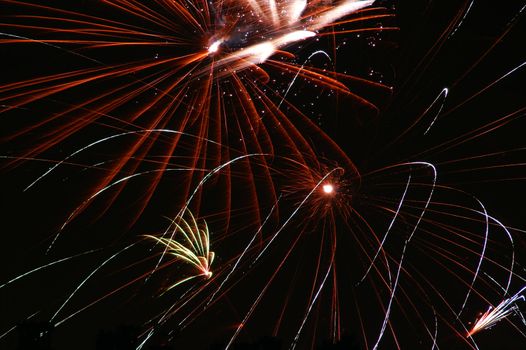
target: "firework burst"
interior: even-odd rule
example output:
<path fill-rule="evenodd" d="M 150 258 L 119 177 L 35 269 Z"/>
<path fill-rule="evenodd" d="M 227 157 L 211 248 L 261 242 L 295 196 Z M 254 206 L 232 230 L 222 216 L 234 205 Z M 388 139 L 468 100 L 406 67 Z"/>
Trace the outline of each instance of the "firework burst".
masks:
<path fill-rule="evenodd" d="M 314 348 L 323 341 L 342 344 L 349 335 L 357 341 L 343 346 L 369 349 L 484 348 L 484 334 L 501 319 L 523 334 L 519 301 L 523 300 L 523 231 L 501 218 L 522 210 L 509 199 L 519 192 L 525 147 L 523 139 L 506 128 L 524 126 L 524 99 L 514 88 L 499 95 L 490 94 L 524 71 L 525 61 L 512 50 L 496 65 L 491 56 L 520 21 L 526 6 L 507 4 L 492 10 L 510 9 L 498 35 L 468 58 L 462 41 L 481 3 L 466 0 L 454 6 L 435 1 L 389 7 L 390 1 L 315 0 L 271 1 L 248 0 L 170 1 L 107 0 L 91 4 L 4 0 L 0 23 L 0 47 L 17 68 L 0 77 L 0 115 L 7 126 L 2 136 L 4 166 L 17 176 L 29 168 L 28 175 L 14 182 L 26 193 L 9 196 L 23 203 L 24 218 L 16 226 L 36 228 L 32 238 L 6 247 L 27 247 L 27 242 L 42 242 L 45 231 L 45 254 L 31 253 L 31 268 L 15 267 L 0 284 L 0 292 L 9 295 L 42 276 L 61 283 L 50 297 L 40 292 L 23 301 L 15 296 L 7 318 L 46 321 L 63 334 L 83 321 L 107 319 L 102 303 L 117 301 L 124 321 L 137 320 L 141 330 L 133 339 L 137 349 L 164 343 L 155 339 L 164 335 L 177 346 L 207 347 L 217 339 L 227 348 L 265 334 L 282 339 L 291 349 Z M 408 52 L 394 50 L 373 59 L 366 52 L 399 41 Z M 66 187 L 69 193 L 59 215 L 47 215 L 52 201 Z M 403 13 L 413 14 L 407 20 L 431 31 L 405 30 Z M 9 319 L 0 341 L 19 329 Z M 494 195 L 504 182 L 514 187 L 507 195 Z M 389 43 L 380 39 L 391 32 L 401 36 Z M 400 10 L 401 34 L 391 17 Z M 500 303 L 471 321 L 495 299 Z M 31 66 L 22 60 L 31 54 Z M 384 78 L 392 67 L 393 79 Z M 171 217 L 169 225 L 158 218 Z M 394 89 L 382 83 L 392 80 Z"/>
<path fill-rule="evenodd" d="M 93 128 L 129 133 L 126 147 L 117 144 L 114 158 L 107 162 L 104 172 L 92 187 L 91 195 L 98 193 L 123 175 L 154 170 L 134 217 L 140 217 L 161 181 L 165 170 L 175 164 L 190 169 L 180 181 L 177 205 L 184 202 L 191 188 L 203 178 L 203 172 L 196 169 L 211 169 L 241 154 L 251 153 L 278 154 L 285 148 L 301 163 L 316 162 L 317 157 L 310 138 L 322 139 L 328 151 L 335 154 L 353 173 L 358 171 L 347 156 L 300 110 L 284 100 L 289 77 L 299 77 L 327 92 L 348 98 L 371 109 L 377 109 L 372 103 L 352 92 L 346 83 L 368 85 L 374 89 L 389 91 L 387 86 L 337 72 L 332 68 L 301 65 L 294 62 L 294 51 L 314 37 L 333 36 L 371 31 L 389 31 L 397 28 L 377 27 L 369 25 L 390 15 L 380 8 L 368 8 L 374 1 L 309 2 L 253 1 L 155 1 L 147 6 L 137 0 L 102 1 L 93 12 L 29 2 L 4 1 L 8 10 L 3 16 L 0 44 L 4 47 L 39 46 L 69 56 L 76 64 L 54 65 L 48 69 L 54 73 L 23 80 L 15 76 L 0 86 L 1 113 L 6 116 L 45 109 L 53 111 L 28 122 L 13 121 L 12 131 L 2 139 L 17 150 L 16 161 L 46 157 L 69 140 L 74 140 Z M 266 163 L 271 157 L 245 159 L 246 176 L 260 178 L 268 193 L 268 200 L 256 197 L 257 189 L 252 190 L 256 201 L 273 203 L 276 197 Z M 107 197 L 104 207 L 109 208 L 124 191 L 127 181 L 121 181 Z M 25 188 L 30 189 L 43 179 L 39 177 Z M 172 134 L 158 132 L 165 129 L 175 130 Z M 224 180 L 226 193 L 231 181 Z M 121 57 L 115 63 L 106 60 Z M 192 141 L 183 135 L 193 135 Z M 197 197 L 196 210 L 201 205 Z M 279 84 L 273 83 L 279 75 Z"/>
<path fill-rule="evenodd" d="M 490 306 L 487 311 L 478 318 L 471 330 L 467 333 L 467 337 L 471 337 L 475 334 L 483 330 L 491 328 L 497 323 L 505 319 L 509 316 L 514 314 L 519 315 L 523 323 L 526 324 L 526 321 L 517 304 L 517 302 L 526 300 L 523 293 L 526 288 L 526 286 L 514 295 L 501 301 L 497 306 L 493 307 Z"/>
<path fill-rule="evenodd" d="M 165 292 L 181 284 L 197 277 L 202 276 L 208 279 L 212 276 L 211 266 L 214 259 L 214 252 L 210 250 L 210 238 L 207 224 L 204 221 L 199 225 L 191 212 L 187 211 L 187 214 L 176 218 L 172 221 L 173 231 L 170 235 L 170 238 L 147 235 L 146 237 L 159 243 L 165 248 L 165 252 L 171 256 L 177 261 L 182 261 L 187 263 L 194 267 L 199 274 L 184 278 L 174 283 L 165 290 Z M 187 215 L 188 220 L 184 219 Z"/>

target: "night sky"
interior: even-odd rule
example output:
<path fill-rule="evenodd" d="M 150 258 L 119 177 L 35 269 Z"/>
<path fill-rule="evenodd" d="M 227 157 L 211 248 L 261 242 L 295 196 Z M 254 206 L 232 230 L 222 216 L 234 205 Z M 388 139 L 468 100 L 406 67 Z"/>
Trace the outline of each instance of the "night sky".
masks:
<path fill-rule="evenodd" d="M 116 0 L 98 1 L 0 1 L 0 94 L 1 142 L 0 349 L 135 349 L 144 341 L 144 349 L 372 349 L 523 349 L 526 345 L 525 301 L 512 302 L 509 317 L 469 337 L 465 337 L 482 313 L 522 290 L 525 283 L 526 97 L 525 1 L 498 3 L 478 1 L 381 1 L 317 27 L 322 15 L 345 6 L 345 1 L 310 1 L 294 22 L 290 1 L 278 1 L 275 14 L 267 1 L 212 1 Z M 306 38 L 279 46 L 280 37 L 299 30 Z M 276 45 L 268 57 L 261 54 L 261 42 Z M 25 273 L 46 264 L 52 265 L 17 279 Z M 183 253 L 172 250 L 180 243 Z"/>

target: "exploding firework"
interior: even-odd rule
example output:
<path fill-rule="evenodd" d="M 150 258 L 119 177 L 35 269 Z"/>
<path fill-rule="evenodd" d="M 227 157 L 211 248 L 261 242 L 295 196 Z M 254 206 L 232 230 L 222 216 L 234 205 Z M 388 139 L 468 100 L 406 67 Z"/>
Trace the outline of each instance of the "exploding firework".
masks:
<path fill-rule="evenodd" d="M 199 225 L 191 212 L 188 212 L 189 221 L 185 220 L 183 216 L 174 219 L 172 224 L 174 228 L 170 234 L 170 238 L 165 237 L 145 236 L 156 241 L 165 247 L 166 253 L 174 257 L 174 259 L 183 261 L 193 266 L 199 274 L 187 277 L 174 283 L 165 290 L 167 291 L 183 283 L 200 276 L 203 276 L 208 279 L 212 276 L 211 266 L 214 259 L 214 252 L 210 251 L 210 244 L 208 227 L 205 222 Z"/>
<path fill-rule="evenodd" d="M 485 313 L 481 315 L 466 336 L 470 337 L 479 332 L 485 329 L 489 329 L 497 323 L 505 319 L 509 316 L 513 314 L 519 315 L 523 323 L 526 324 L 524 317 L 520 310 L 518 306 L 516 305 L 518 301 L 524 301 L 525 299 L 524 295 L 521 295 L 526 288 L 522 288 L 519 292 L 509 298 L 502 300 L 498 305 L 494 307 L 490 307 Z"/>
<path fill-rule="evenodd" d="M 126 176 L 142 172 L 151 174 L 141 202 L 135 207 L 133 217 L 141 216 L 169 168 L 188 168 L 185 176 L 179 176 L 176 207 L 184 202 L 192 187 L 203 178 L 205 169 L 211 169 L 245 153 L 281 154 L 284 149 L 299 161 L 307 164 L 318 161 L 312 141 L 318 139 L 356 176 L 357 169 L 347 156 L 298 108 L 285 100 L 297 77 L 317 86 L 323 93 L 336 94 L 372 109 L 376 108 L 372 103 L 352 92 L 349 86 L 357 83 L 388 92 L 388 86 L 336 72 L 331 66 L 313 67 L 308 60 L 299 65 L 295 52 L 300 45 L 307 45 L 312 39 L 372 31 L 388 31 L 396 28 L 374 26 L 375 21 L 389 17 L 382 8 L 368 8 L 374 1 L 309 2 L 303 1 L 181 1 L 154 1 L 147 6 L 139 1 L 107 1 L 85 10 L 27 2 L 4 1 L 8 10 L 3 16 L 0 46 L 5 47 L 56 51 L 57 61 L 48 68 L 39 68 L 38 76 L 22 80 L 17 76 L 7 78 L 0 88 L 1 113 L 7 117 L 28 111 L 28 121 L 13 120 L 9 133 L 2 138 L 16 150 L 15 161 L 52 157 L 57 148 L 80 138 L 85 139 L 102 126 L 104 135 L 125 134 L 121 137 L 95 138 L 92 147 L 114 156 L 108 160 L 98 159 L 93 164 L 101 171 L 87 198 L 92 197 Z M 254 186 L 254 200 L 271 203 L 276 199 L 267 163 L 272 157 L 244 159 L 245 176 L 259 179 L 260 187 L 267 186 L 267 199 L 255 195 L 259 190 Z M 102 211 L 107 210 L 125 191 L 126 181 L 119 181 L 107 196 Z M 27 191 L 45 179 L 50 171 L 45 171 L 28 183 Z M 79 157 L 79 148 L 67 158 L 68 162 L 84 163 L 90 161 Z M 223 181 L 226 193 L 233 182 L 227 174 Z M 195 199 L 195 209 L 200 208 L 200 199 Z M 84 207 L 76 210 L 75 217 L 84 211 Z M 58 62 L 67 55 L 65 65 Z M 35 111 L 52 111 L 44 115 Z"/>
<path fill-rule="evenodd" d="M 506 328 L 523 334 L 519 301 L 523 299 L 522 233 L 514 221 L 513 195 L 520 192 L 525 144 L 512 131 L 524 126 L 524 96 L 505 84 L 524 70 L 523 57 L 517 57 L 515 46 L 505 47 L 496 62 L 493 56 L 516 30 L 526 7 L 509 4 L 493 10 L 492 23 L 476 21 L 483 5 L 468 0 L 454 6 L 436 2 L 394 6 L 388 1 L 163 1 L 110 0 L 87 5 L 5 0 L 0 26 L 0 46 L 17 69 L 7 71 L 0 84 L 0 112 L 7 126 L 2 136 L 5 164 L 25 193 L 8 196 L 24 205 L 11 210 L 25 217 L 15 226 L 37 227 L 27 217 L 43 224 L 22 244 L 5 244 L 16 248 L 45 240 L 44 248 L 32 249 L 29 265 L 9 262 L 9 276 L 1 281 L 0 291 L 13 299 L 0 341 L 8 341 L 17 328 L 12 320 L 45 320 L 65 336 L 95 320 L 96 329 L 134 320 L 140 329 L 132 340 L 138 349 L 165 343 L 205 348 L 216 341 L 228 348 L 266 334 L 280 339 L 292 349 L 313 348 L 325 341 L 363 349 L 460 347 L 474 350 L 493 347 L 483 336 Z M 41 291 L 24 301 L 9 295 L 38 283 L 40 276 L 46 279 Z M 465 42 L 481 27 L 494 29 L 480 46 Z M 48 203 L 66 189 L 72 194 L 55 213 Z M 399 45 L 403 48 L 370 55 L 384 45 Z M 108 315 L 103 304 L 117 303 L 115 315 Z M 504 300 L 471 323 L 494 300 Z M 46 292 L 50 280 L 58 282 L 53 292 Z M 391 23 L 397 11 L 401 30 Z M 26 64 L 28 54 L 43 60 Z M 389 41 L 382 35 L 401 35 Z M 502 319 L 502 327 L 490 328 Z"/>

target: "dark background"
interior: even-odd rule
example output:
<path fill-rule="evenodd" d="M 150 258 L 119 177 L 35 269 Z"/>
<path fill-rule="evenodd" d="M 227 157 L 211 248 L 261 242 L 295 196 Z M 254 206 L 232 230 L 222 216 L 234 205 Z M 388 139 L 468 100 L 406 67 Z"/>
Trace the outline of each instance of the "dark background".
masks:
<path fill-rule="evenodd" d="M 308 113 L 335 140 L 364 173 L 387 165 L 409 160 L 426 160 L 438 166 L 441 183 L 473 193 L 494 216 L 510 227 L 516 239 L 515 249 L 519 263 L 524 261 L 524 222 L 526 185 L 524 181 L 525 113 L 503 127 L 463 144 L 449 148 L 440 146 L 445 142 L 525 107 L 524 67 L 475 98 L 471 96 L 526 60 L 523 38 L 525 31 L 521 0 L 498 5 L 488 2 L 475 2 L 458 30 L 446 30 L 456 16 L 460 16 L 470 3 L 454 1 L 378 1 L 395 14 L 394 18 L 385 20 L 380 24 L 398 26 L 400 31 L 367 35 L 349 39 L 349 45 L 338 54 L 337 69 L 393 86 L 393 96 L 364 91 L 380 108 L 379 113 L 361 108 L 338 107 L 332 99 L 322 100 Z M 27 192 L 21 190 L 48 167 L 46 163 L 30 161 L 16 167 L 8 166 L 2 172 L 2 215 L 1 282 L 51 260 L 106 245 L 118 246 L 119 237 L 127 242 L 143 228 L 137 226 L 129 232 L 106 232 L 112 225 L 112 216 L 125 217 L 126 209 L 116 208 L 95 223 L 85 226 L 86 220 L 76 226 L 78 233 L 65 238 L 49 256 L 44 255 L 49 241 L 76 203 L 72 191 L 81 195 L 90 191 L 84 187 L 88 177 L 70 176 L 71 169 L 65 169 L 37 188 Z M 132 289 L 102 302 L 62 327 L 51 331 L 51 346 L 55 349 L 72 348 L 72 342 L 91 348 L 132 338 L 150 314 L 145 291 L 134 303 L 137 290 Z M 101 251 L 32 276 L 1 290 L 2 332 L 39 310 L 45 315 L 61 302 L 78 280 L 92 269 L 92 264 L 109 256 Z M 86 63 L 49 48 L 30 46 L 0 45 L 2 65 L 2 83 L 32 77 L 37 72 L 52 72 L 55 66 L 66 64 L 71 69 Z M 504 322 L 476 339 L 483 349 L 521 349 L 526 343 L 525 338 L 509 323 Z M 193 328 L 207 330 L 195 346 L 205 348 L 205 344 L 221 343 L 225 334 L 230 334 L 232 325 L 220 319 L 221 313 L 214 314 L 199 320 Z M 126 282 L 134 273 L 112 274 L 121 264 L 108 267 L 103 280 L 79 292 L 73 305 L 81 307 L 105 291 L 104 282 L 117 286 Z M 429 134 L 423 135 L 434 113 L 423 114 L 445 86 L 450 90 L 442 111 Z M 32 339 L 27 333 L 46 328 L 46 317 L 37 315 L 19 327 L 20 339 Z M 94 128 L 56 148 L 49 156 L 56 160 L 70 153 L 82 138 L 99 131 Z M 268 334 L 266 328 L 254 326 L 242 341 L 256 343 Z M 359 331 L 351 329 L 342 348 L 363 347 Z M 0 348 L 24 347 L 15 330 L 10 336 L 0 340 Z M 100 12 L 92 0 L 66 5 L 80 11 Z M 16 155 L 16 146 L 7 143 L 1 147 L 0 155 Z M 498 151 L 496 156 L 449 163 L 450 160 L 474 157 Z M 466 345 L 444 336 L 449 348 L 464 349 Z M 9 133 L 11 123 L 18 124 L 9 119 L 3 123 L 2 135 Z M 406 338 L 411 336 L 412 328 L 403 326 L 398 329 Z M 319 46 L 324 47 L 324 42 L 305 48 L 305 56 Z M 223 308 L 237 312 L 228 297 Z M 309 94 L 308 88 L 301 88 L 299 100 Z M 175 334 L 155 339 L 159 345 Z M 112 59 L 118 60 L 129 53 L 116 53 Z M 524 327 L 516 317 L 517 328 L 524 331 Z M 386 339 L 383 348 L 394 348 Z M 188 348 L 176 341 L 174 348 Z M 421 115 L 423 119 L 406 132 Z M 9 26 L 2 26 L 2 32 L 10 32 Z M 116 350 L 126 345 L 112 345 Z M 319 337 L 318 345 L 323 346 L 323 339 Z M 0 6 L 8 7 L 7 2 L 0 2 Z M 525 272 L 520 264 L 518 274 Z M 266 339 L 274 345 L 276 340 Z"/>

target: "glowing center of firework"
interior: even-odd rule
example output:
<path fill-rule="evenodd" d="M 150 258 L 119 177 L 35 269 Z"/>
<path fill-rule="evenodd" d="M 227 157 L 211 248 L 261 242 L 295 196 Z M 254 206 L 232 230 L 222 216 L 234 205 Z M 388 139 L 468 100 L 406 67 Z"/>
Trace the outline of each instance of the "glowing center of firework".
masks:
<path fill-rule="evenodd" d="M 220 40 L 217 40 L 210 45 L 208 49 L 208 52 L 211 54 L 218 52 L 220 46 L 223 42 L 225 40 L 221 39 L 218 39 Z"/>
<path fill-rule="evenodd" d="M 332 194 L 334 191 L 334 186 L 331 184 L 324 184 L 322 188 L 324 193 L 328 194 Z"/>

